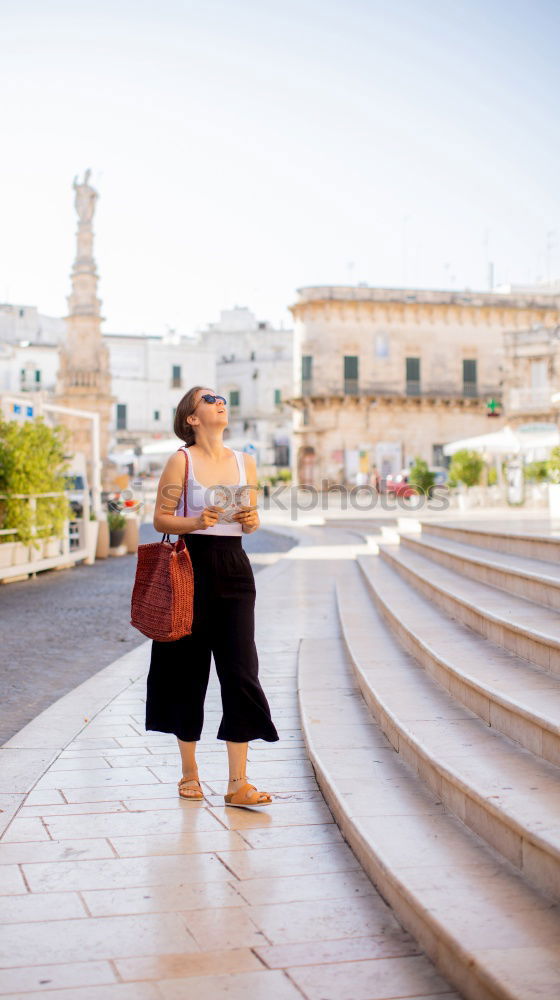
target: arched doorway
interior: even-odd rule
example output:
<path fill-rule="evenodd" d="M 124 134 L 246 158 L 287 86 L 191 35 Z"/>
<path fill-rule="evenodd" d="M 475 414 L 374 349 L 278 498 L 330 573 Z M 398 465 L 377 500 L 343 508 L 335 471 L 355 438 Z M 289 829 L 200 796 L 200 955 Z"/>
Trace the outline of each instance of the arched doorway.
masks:
<path fill-rule="evenodd" d="M 302 486 L 311 486 L 315 484 L 316 455 L 315 450 L 312 446 L 301 446 L 298 452 L 298 484 Z"/>

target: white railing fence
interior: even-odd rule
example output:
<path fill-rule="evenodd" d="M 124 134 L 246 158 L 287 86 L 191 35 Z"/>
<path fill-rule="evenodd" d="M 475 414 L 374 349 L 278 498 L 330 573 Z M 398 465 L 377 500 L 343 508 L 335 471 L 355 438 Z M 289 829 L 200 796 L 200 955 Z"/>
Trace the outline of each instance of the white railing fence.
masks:
<path fill-rule="evenodd" d="M 70 566 L 83 559 L 93 560 L 95 554 L 92 550 L 92 533 L 89 527 L 89 503 L 84 502 L 83 512 L 84 516 L 65 520 L 62 537 L 52 536 L 38 537 L 34 514 L 37 507 L 37 500 L 41 498 L 67 496 L 66 491 L 35 494 L 11 494 L 11 499 L 17 499 L 30 503 L 33 540 L 28 545 L 17 539 L 17 529 L 12 527 L 4 527 L 0 529 L 0 580 L 15 577 L 34 575 L 38 571 L 63 566 Z M 8 499 L 7 495 L 0 493 L 0 500 Z"/>

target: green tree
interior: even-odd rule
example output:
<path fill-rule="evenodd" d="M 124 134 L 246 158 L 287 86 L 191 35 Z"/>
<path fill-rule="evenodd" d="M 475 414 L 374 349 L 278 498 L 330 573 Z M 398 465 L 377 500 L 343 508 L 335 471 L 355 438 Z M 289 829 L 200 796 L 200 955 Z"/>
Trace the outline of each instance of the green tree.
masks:
<path fill-rule="evenodd" d="M 560 446 L 557 446 L 552 449 L 550 458 L 546 464 L 549 481 L 555 484 L 560 484 Z"/>
<path fill-rule="evenodd" d="M 69 446 L 69 431 L 60 425 L 52 428 L 45 424 L 43 417 L 30 421 L 20 422 L 0 419 L 0 495 L 5 495 L 5 499 L 0 499 L 0 527 L 16 529 L 17 534 L 0 535 L 0 543 L 18 540 L 27 545 L 34 542 L 34 538 L 52 536 L 63 537 L 64 522 L 72 513 L 66 496 L 50 497 L 39 497 L 36 502 L 35 516 L 28 500 L 17 498 L 17 494 L 34 494 L 62 492 L 65 488 L 65 474 L 70 466 L 64 456 Z M 36 528 L 36 536 L 31 532 L 34 523 Z"/>
<path fill-rule="evenodd" d="M 450 479 L 463 483 L 468 487 L 479 485 L 481 479 L 484 463 L 483 459 L 480 453 L 474 450 L 462 449 L 454 453 L 450 468 Z"/>
<path fill-rule="evenodd" d="M 548 478 L 548 462 L 544 461 L 534 461 L 525 465 L 524 470 L 524 476 L 526 481 L 531 482 L 545 482 Z"/>
<path fill-rule="evenodd" d="M 292 476 L 291 471 L 289 468 L 278 469 L 277 477 L 277 481 L 282 482 L 287 482 L 291 481 Z"/>
<path fill-rule="evenodd" d="M 417 488 L 419 492 L 428 495 L 435 482 L 435 474 L 429 468 L 427 462 L 417 456 L 414 460 L 414 463 L 410 469 L 408 476 L 408 483 Z"/>

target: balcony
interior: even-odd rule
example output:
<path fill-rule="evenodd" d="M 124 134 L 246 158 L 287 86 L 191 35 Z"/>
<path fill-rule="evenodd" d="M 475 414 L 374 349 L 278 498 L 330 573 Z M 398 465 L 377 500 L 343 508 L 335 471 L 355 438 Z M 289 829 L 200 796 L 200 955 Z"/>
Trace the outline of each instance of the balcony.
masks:
<path fill-rule="evenodd" d="M 513 388 L 509 390 L 508 401 L 508 408 L 510 412 L 550 412 L 554 407 L 551 398 L 555 391 L 551 386 L 541 386 L 539 387 L 533 387 Z"/>
<path fill-rule="evenodd" d="M 478 398 L 478 386 L 476 382 L 463 382 L 463 396 L 470 398 Z"/>
<path fill-rule="evenodd" d="M 385 383 L 358 383 L 358 380 L 350 379 L 331 382 L 310 379 L 301 381 L 301 393 L 296 389 L 291 399 L 305 398 L 325 399 L 332 398 L 344 398 L 350 396 L 357 398 L 393 398 L 404 399 L 412 397 L 420 399 L 472 400 L 491 398 L 501 399 L 502 394 L 500 389 L 494 385 L 482 385 L 472 382 L 463 383 L 462 387 L 448 383 L 427 384 L 418 380 L 408 380 L 404 385 L 392 386 Z"/>

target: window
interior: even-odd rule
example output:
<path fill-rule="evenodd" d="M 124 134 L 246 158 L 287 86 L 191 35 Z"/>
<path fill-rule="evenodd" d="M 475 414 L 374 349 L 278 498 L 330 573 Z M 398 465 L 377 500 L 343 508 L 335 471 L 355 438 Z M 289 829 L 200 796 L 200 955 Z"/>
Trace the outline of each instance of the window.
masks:
<path fill-rule="evenodd" d="M 153 415 L 154 422 L 155 421 L 160 421 L 160 411 L 158 410 L 154 410 Z"/>
<path fill-rule="evenodd" d="M 173 407 L 172 410 L 172 416 L 171 420 L 173 424 L 175 418 L 177 407 Z"/>
<path fill-rule="evenodd" d="M 181 379 L 181 365 L 172 365 L 172 387 L 181 387 L 182 382 Z"/>
<path fill-rule="evenodd" d="M 310 395 L 312 388 L 312 364 L 313 358 L 309 355 L 303 355 L 301 361 L 302 395 Z"/>
<path fill-rule="evenodd" d="M 472 359 L 463 359 L 463 395 L 473 397 L 477 396 L 477 361 Z"/>
<path fill-rule="evenodd" d="M 282 400 L 281 395 L 281 389 L 275 389 L 274 392 L 274 404 L 277 405 L 281 404 Z"/>
<path fill-rule="evenodd" d="M 310 420 L 309 419 L 309 411 L 308 407 L 304 407 L 302 413 L 302 424 L 305 426 L 309 425 Z"/>
<path fill-rule="evenodd" d="M 41 371 L 36 369 L 34 375 L 35 373 L 35 382 L 38 384 L 42 383 L 41 382 Z"/>
<path fill-rule="evenodd" d="M 231 390 L 229 395 L 230 397 L 230 405 L 233 409 L 233 407 L 239 407 L 240 403 L 240 390 Z"/>
<path fill-rule="evenodd" d="M 383 333 L 378 333 L 375 337 L 375 356 L 378 358 L 388 358 L 389 354 L 389 343 L 387 334 Z"/>
<path fill-rule="evenodd" d="M 420 395 L 420 358 L 414 357 L 406 357 L 406 395 Z"/>
<path fill-rule="evenodd" d="M 546 388 L 548 384 L 548 368 L 547 361 L 539 359 L 530 361 L 530 374 L 531 388 L 535 389 Z"/>
<path fill-rule="evenodd" d="M 126 404 L 122 404 L 118 403 L 116 409 L 116 426 L 117 430 L 125 430 L 127 426 L 127 408 Z"/>
<path fill-rule="evenodd" d="M 344 364 L 344 394 L 356 394 L 358 391 L 358 356 L 344 356 L 343 362 Z"/>
<path fill-rule="evenodd" d="M 252 350 L 250 354 L 250 360 L 253 361 L 255 360 L 256 354 L 254 350 Z"/>
<path fill-rule="evenodd" d="M 274 465 L 281 467 L 288 467 L 290 463 L 289 445 L 283 442 L 275 442 L 274 447 Z"/>

